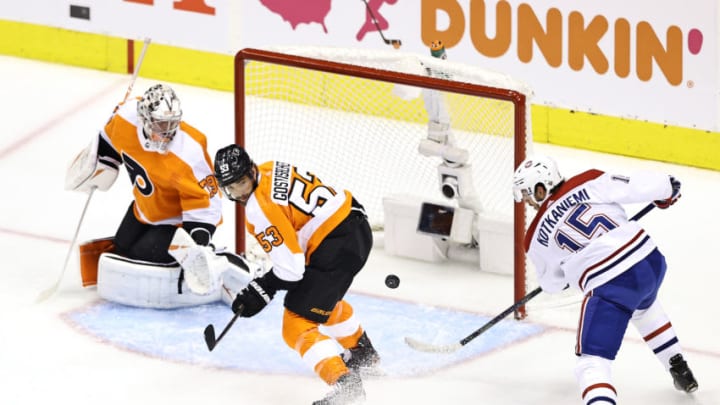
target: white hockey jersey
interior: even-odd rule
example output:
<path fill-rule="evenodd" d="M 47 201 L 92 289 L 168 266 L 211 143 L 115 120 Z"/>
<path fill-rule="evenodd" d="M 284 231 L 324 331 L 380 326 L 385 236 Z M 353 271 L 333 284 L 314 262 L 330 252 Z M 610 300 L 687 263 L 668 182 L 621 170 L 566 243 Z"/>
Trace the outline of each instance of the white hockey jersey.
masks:
<path fill-rule="evenodd" d="M 652 252 L 656 246 L 650 237 L 636 221 L 629 221 L 621 204 L 647 202 L 669 198 L 673 194 L 668 174 L 644 172 L 635 174 L 631 177 L 610 174 L 597 170 L 590 170 L 569 179 L 542 204 L 526 234 L 525 249 L 534 265 L 540 285 L 544 291 L 551 293 L 563 290 L 566 285 L 584 292 L 589 291 L 605 283 L 625 271 Z"/>

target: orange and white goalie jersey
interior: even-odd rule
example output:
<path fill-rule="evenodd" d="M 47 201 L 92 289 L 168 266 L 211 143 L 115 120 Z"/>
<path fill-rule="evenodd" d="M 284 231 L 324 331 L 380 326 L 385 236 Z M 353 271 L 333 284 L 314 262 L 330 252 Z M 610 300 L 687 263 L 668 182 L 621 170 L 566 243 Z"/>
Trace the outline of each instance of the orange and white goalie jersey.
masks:
<path fill-rule="evenodd" d="M 328 186 L 311 173 L 283 162 L 266 162 L 258 167 L 258 186 L 249 198 L 245 209 L 247 229 L 269 256 L 273 264 L 273 270 L 278 277 L 287 281 L 296 281 L 301 279 L 310 257 L 327 235 L 347 217 L 351 210 L 352 198 L 350 192 Z"/>
<path fill-rule="evenodd" d="M 137 100 L 130 100 L 123 104 L 119 105 L 112 117 L 100 132 L 100 143 L 98 153 L 98 160 L 114 167 L 123 162 L 133 185 L 133 192 L 135 199 L 134 212 L 137 219 L 145 223 L 157 225 L 179 225 L 187 221 L 206 223 L 216 226 L 221 222 L 222 216 L 221 200 L 212 168 L 211 160 L 207 152 L 207 140 L 204 134 L 182 121 L 165 155 L 148 149 L 140 120 L 137 114 Z"/>

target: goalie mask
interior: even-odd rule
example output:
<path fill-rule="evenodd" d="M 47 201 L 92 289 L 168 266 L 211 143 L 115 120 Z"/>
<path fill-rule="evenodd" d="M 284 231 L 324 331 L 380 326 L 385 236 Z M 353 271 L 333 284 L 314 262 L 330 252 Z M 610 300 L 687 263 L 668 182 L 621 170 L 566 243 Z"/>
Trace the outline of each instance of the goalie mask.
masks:
<path fill-rule="evenodd" d="M 147 140 L 146 147 L 154 151 L 161 153 L 167 153 L 170 143 L 174 137 L 181 120 L 182 114 L 180 103 L 173 89 L 166 85 L 158 84 L 149 88 L 138 103 L 137 110 L 143 129 L 143 134 Z"/>
<path fill-rule="evenodd" d="M 560 173 L 555 162 L 552 158 L 545 156 L 537 155 L 523 161 L 516 170 L 513 177 L 513 192 L 515 201 L 518 202 L 526 201 L 537 209 L 542 202 L 550 195 L 551 190 L 561 183 L 564 179 Z M 543 185 L 544 190 L 539 190 L 537 185 Z"/>
<path fill-rule="evenodd" d="M 246 151 L 242 147 L 232 144 L 217 151 L 214 166 L 215 176 L 224 194 L 231 200 L 245 204 L 251 194 L 257 186 L 257 181 L 254 170 L 256 166 Z"/>

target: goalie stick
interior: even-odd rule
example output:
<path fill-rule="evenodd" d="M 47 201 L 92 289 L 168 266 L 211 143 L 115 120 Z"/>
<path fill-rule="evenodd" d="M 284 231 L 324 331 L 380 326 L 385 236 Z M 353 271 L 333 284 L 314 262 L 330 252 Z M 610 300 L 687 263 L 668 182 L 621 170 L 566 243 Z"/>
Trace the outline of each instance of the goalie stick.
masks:
<path fill-rule="evenodd" d="M 43 302 L 55 294 L 58 290 L 62 281 L 73 249 L 76 243 L 80 229 L 85 217 L 86 212 L 96 187 L 92 187 L 90 190 L 80 217 L 77 226 L 66 255 L 64 263 L 58 278 L 54 284 L 40 293 L 36 299 L 36 303 Z M 144 41 L 142 50 L 135 67 L 127 90 L 123 102 L 124 103 L 129 96 L 136 80 L 146 52 L 151 40 L 150 38 L 146 38 Z"/>
<path fill-rule="evenodd" d="M 65 258 L 63 266 L 59 276 L 55 283 L 50 287 L 40 293 L 35 301 L 38 303 L 44 301 L 53 295 L 58 289 L 62 281 L 74 246 L 77 240 L 79 232 L 92 197 L 97 187 L 92 187 L 89 192 L 83 209 L 75 231 Z"/>
<path fill-rule="evenodd" d="M 212 351 L 218 343 L 225 335 L 232 326 L 242 312 L 243 310 L 243 305 L 240 305 L 237 311 L 228 323 L 221 332 L 219 336 L 216 339 L 214 326 L 212 324 L 208 324 L 204 330 L 204 335 L 205 341 L 209 351 Z"/>
<path fill-rule="evenodd" d="M 367 1 L 368 0 L 361 0 L 365 5 L 370 18 L 375 26 L 385 44 L 390 45 L 397 49 L 402 45 L 402 41 L 398 39 L 386 39 L 380 26 L 374 14 Z"/>
<path fill-rule="evenodd" d="M 537 287 L 522 298 L 489 321 L 481 327 L 477 329 L 459 341 L 455 343 L 444 345 L 436 345 L 418 340 L 411 337 L 405 337 L 404 340 L 407 345 L 418 351 L 432 353 L 444 353 L 448 354 L 456 351 L 485 332 L 522 306 L 541 293 L 542 291 L 541 287 Z M 650 203 L 629 219 L 632 221 L 637 221 L 645 215 L 655 207 L 655 203 Z"/>

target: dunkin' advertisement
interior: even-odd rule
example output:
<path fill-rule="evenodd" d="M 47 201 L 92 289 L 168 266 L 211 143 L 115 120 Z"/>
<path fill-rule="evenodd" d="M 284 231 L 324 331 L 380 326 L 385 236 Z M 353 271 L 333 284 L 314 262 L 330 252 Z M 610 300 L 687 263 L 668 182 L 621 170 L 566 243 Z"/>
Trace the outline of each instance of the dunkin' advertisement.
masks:
<path fill-rule="evenodd" d="M 435 40 L 443 41 L 449 59 L 486 69 L 503 72 L 529 84 L 535 91 L 534 104 L 712 131 L 720 131 L 720 57 L 718 53 L 718 23 L 720 8 L 716 0 L 696 0 L 689 2 L 670 0 L 607 0 L 600 2 L 572 0 L 304 0 L 71 0 L 12 0 L 0 4 L 0 18 L 126 38 L 152 37 L 155 43 L 231 55 L 243 48 L 283 45 L 302 45 L 373 49 L 397 49 L 408 52 L 429 53 L 428 45 Z"/>
<path fill-rule="evenodd" d="M 442 40 L 452 60 L 506 73 L 529 84 L 535 91 L 534 103 L 562 108 L 715 131 L 719 129 L 718 4 L 712 0 L 700 0 L 690 3 L 662 0 L 584 2 L 575 0 L 533 1 L 495 0 L 358 0 L 354 1 L 328 0 L 297 2 L 278 0 L 246 1 L 244 23 L 242 27 L 242 44 L 251 46 L 308 44 L 370 48 L 383 48 L 401 41 L 403 51 L 428 53 L 427 44 L 437 39 Z"/>

